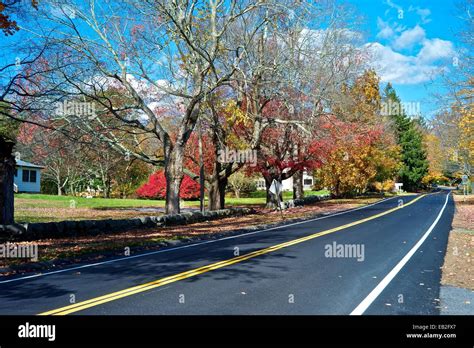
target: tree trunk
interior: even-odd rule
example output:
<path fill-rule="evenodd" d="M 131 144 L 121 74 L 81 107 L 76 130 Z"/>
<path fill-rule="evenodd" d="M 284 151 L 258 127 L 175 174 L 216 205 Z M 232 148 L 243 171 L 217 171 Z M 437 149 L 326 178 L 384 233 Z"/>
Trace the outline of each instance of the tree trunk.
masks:
<path fill-rule="evenodd" d="M 293 199 L 303 199 L 304 197 L 303 176 L 303 169 L 302 171 L 301 169 L 296 171 L 293 175 Z M 294 159 L 296 163 L 299 161 L 300 148 L 298 143 L 296 143 L 293 149 L 293 153 Z"/>
<path fill-rule="evenodd" d="M 334 190 L 334 194 L 336 198 L 340 197 L 340 192 L 339 188 L 340 184 L 338 179 L 336 182 L 336 184 Z"/>
<path fill-rule="evenodd" d="M 226 173 L 225 177 L 219 179 L 219 188 L 220 200 L 219 204 L 220 208 L 218 209 L 225 209 L 225 195 L 228 182 L 228 177 Z"/>
<path fill-rule="evenodd" d="M 111 196 L 111 181 L 110 177 L 108 177 L 104 186 L 104 198 L 109 199 Z"/>
<path fill-rule="evenodd" d="M 0 224 L 12 224 L 14 221 L 14 191 L 13 187 L 14 181 L 14 172 L 16 164 L 14 156 L 12 155 L 14 143 L 0 138 Z"/>
<path fill-rule="evenodd" d="M 198 126 L 197 124 L 198 132 L 198 141 L 199 163 L 199 173 L 200 195 L 200 211 L 203 212 L 205 211 L 204 205 L 205 195 L 205 171 L 204 164 L 203 151 L 202 132 L 201 123 L 198 119 Z"/>
<path fill-rule="evenodd" d="M 201 160 L 199 175 L 200 193 L 200 211 L 203 212 L 205 211 L 205 176 L 204 166 Z"/>
<path fill-rule="evenodd" d="M 183 121 L 186 121 L 181 124 L 175 143 L 173 144 L 171 137 L 166 132 L 162 132 L 161 137 L 162 137 L 165 162 L 166 194 L 166 199 L 165 208 L 166 214 L 180 214 L 180 188 L 184 174 L 183 168 L 184 162 L 184 155 L 186 144 L 198 119 L 200 107 L 199 102 L 195 102 L 187 111 Z"/>
<path fill-rule="evenodd" d="M 224 132 L 219 120 L 216 116 L 214 109 L 212 109 L 214 118 L 214 131 L 212 134 L 212 140 L 215 145 L 216 143 L 214 154 L 215 154 L 215 158 L 212 175 L 210 179 L 209 200 L 208 204 L 209 210 L 217 210 L 225 208 L 225 195 L 229 177 L 232 173 L 232 164 L 225 164 L 223 168 L 223 164 L 219 161 L 219 152 L 225 150 L 224 145 L 221 140 L 225 138 Z M 224 173 L 221 172 L 224 170 Z"/>
<path fill-rule="evenodd" d="M 220 207 L 220 195 L 218 182 L 217 178 L 216 180 L 214 177 L 209 186 L 209 190 L 208 197 L 209 195 L 208 208 L 210 210 L 218 210 Z"/>
<path fill-rule="evenodd" d="M 105 174 L 103 171 L 102 177 L 102 181 L 104 186 L 103 191 L 103 198 L 107 198 L 106 199 L 110 198 L 111 194 L 111 179 L 109 170 L 111 169 L 107 168 L 105 171 Z"/>
<path fill-rule="evenodd" d="M 183 167 L 184 147 L 177 145 L 171 150 L 171 145 L 167 142 L 165 142 L 165 153 L 167 153 L 165 165 L 166 189 L 166 197 L 165 210 L 166 214 L 180 214 L 180 198 L 179 196 L 181 183 L 183 179 Z"/>
<path fill-rule="evenodd" d="M 179 194 L 182 177 L 180 178 L 168 173 L 166 176 L 167 180 L 166 187 L 166 203 L 165 210 L 166 214 L 180 214 L 180 199 Z"/>
<path fill-rule="evenodd" d="M 270 178 L 265 178 L 266 188 L 266 207 L 269 208 L 278 208 L 278 199 L 276 195 L 270 192 L 270 188 L 272 184 L 273 180 L 273 178 L 269 177 Z M 280 194 L 280 203 L 282 198 Z"/>
<path fill-rule="evenodd" d="M 302 199 L 304 198 L 303 179 L 303 172 L 302 170 L 298 170 L 293 176 L 293 199 Z"/>
<path fill-rule="evenodd" d="M 211 177 L 209 193 L 209 200 L 208 204 L 209 210 L 217 210 L 225 208 L 225 196 L 226 190 L 228 183 L 228 178 L 232 172 L 232 166 L 225 166 L 225 172 L 221 175 L 222 168 L 222 164 L 217 160 L 215 160 L 213 174 Z"/>
<path fill-rule="evenodd" d="M 217 210 L 225 208 L 225 193 L 228 179 L 225 177 L 219 177 L 214 175 L 210 183 L 209 192 L 209 197 L 208 210 Z"/>

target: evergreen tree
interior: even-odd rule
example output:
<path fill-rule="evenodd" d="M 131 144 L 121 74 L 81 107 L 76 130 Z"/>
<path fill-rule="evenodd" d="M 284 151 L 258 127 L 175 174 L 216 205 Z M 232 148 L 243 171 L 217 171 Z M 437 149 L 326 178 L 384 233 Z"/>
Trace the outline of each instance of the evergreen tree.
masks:
<path fill-rule="evenodd" d="M 399 171 L 399 179 L 403 184 L 404 189 L 410 191 L 420 188 L 422 179 L 428 172 L 429 165 L 423 142 L 423 135 L 420 128 L 421 126 L 420 121 L 412 119 L 405 114 L 400 99 L 389 82 L 385 88 L 384 95 L 385 109 L 393 122 L 398 143 L 401 149 L 401 155 L 402 165 Z"/>

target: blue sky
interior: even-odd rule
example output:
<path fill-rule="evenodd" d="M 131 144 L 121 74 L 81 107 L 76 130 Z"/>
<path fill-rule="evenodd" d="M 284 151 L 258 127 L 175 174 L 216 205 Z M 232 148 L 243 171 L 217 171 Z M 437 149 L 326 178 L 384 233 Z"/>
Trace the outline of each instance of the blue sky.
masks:
<path fill-rule="evenodd" d="M 443 92 L 442 81 L 439 76 L 441 69 L 448 73 L 456 69 L 453 58 L 460 56 L 459 52 L 461 47 L 458 38 L 460 27 L 458 0 L 337 0 L 342 3 L 349 2 L 355 7 L 358 13 L 364 17 L 364 26 L 358 29 L 367 34 L 366 40 L 373 54 L 373 65 L 382 79 L 382 84 L 391 81 L 403 102 L 419 103 L 423 117 L 430 118 L 440 106 L 433 94 Z M 5 44 L 17 40 L 24 40 L 27 33 L 21 31 L 10 38 L 3 38 Z M 18 52 L 3 52 L 0 56 L 0 61 L 5 58 L 12 60 L 12 54 L 18 55 Z"/>
<path fill-rule="evenodd" d="M 381 75 L 383 82 L 391 81 L 403 102 L 419 102 L 423 116 L 429 118 L 438 107 L 432 93 L 443 93 L 442 81 L 439 77 L 439 70 L 443 69 L 448 72 L 456 68 L 456 59 L 459 55 L 460 43 L 457 39 L 460 24 L 459 15 L 458 1 L 451 0 L 349 0 L 365 18 L 366 28 L 360 28 L 368 33 L 367 41 L 373 45 L 374 58 L 377 72 Z"/>

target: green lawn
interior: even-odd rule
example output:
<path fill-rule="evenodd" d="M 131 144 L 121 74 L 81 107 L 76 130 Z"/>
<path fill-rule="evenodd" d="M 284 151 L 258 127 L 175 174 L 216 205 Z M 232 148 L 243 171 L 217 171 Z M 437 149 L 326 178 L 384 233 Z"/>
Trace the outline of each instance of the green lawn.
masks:
<path fill-rule="evenodd" d="M 15 200 L 21 203 L 22 207 L 28 207 L 32 208 L 36 207 L 40 204 L 42 208 L 69 208 L 74 205 L 77 208 L 90 208 L 94 209 L 109 208 L 123 208 L 146 207 L 165 207 L 165 200 L 152 200 L 130 199 L 116 199 L 92 198 L 90 199 L 81 197 L 61 196 L 38 194 L 30 194 L 22 193 L 15 195 Z"/>
<path fill-rule="evenodd" d="M 134 208 L 161 207 L 165 207 L 165 200 L 125 199 L 115 199 L 93 198 L 89 199 L 81 197 L 64 196 L 60 196 L 40 194 L 30 194 L 22 193 L 15 195 L 15 199 L 20 202 L 22 207 L 29 208 L 36 208 L 39 206 L 43 208 L 69 208 L 74 205 L 77 208 L 90 208 L 95 209 L 118 208 Z M 227 197 L 225 202 L 231 205 L 265 204 L 266 200 L 265 191 L 256 191 L 248 197 L 239 198 Z M 319 191 L 306 191 L 305 196 L 316 195 L 322 195 L 328 193 L 327 189 Z M 194 206 L 199 205 L 199 201 L 184 201 L 184 206 Z M 293 193 L 289 191 L 283 193 L 284 200 L 292 199 Z"/>
<path fill-rule="evenodd" d="M 132 210 L 138 208 L 158 208 L 162 210 L 166 203 L 162 200 L 115 199 L 93 198 L 89 199 L 80 197 L 47 195 L 39 194 L 17 194 L 15 197 L 15 220 L 18 222 L 47 222 L 67 220 L 106 219 L 114 219 L 127 218 L 145 215 L 156 215 L 160 213 L 151 211 L 147 213 Z"/>

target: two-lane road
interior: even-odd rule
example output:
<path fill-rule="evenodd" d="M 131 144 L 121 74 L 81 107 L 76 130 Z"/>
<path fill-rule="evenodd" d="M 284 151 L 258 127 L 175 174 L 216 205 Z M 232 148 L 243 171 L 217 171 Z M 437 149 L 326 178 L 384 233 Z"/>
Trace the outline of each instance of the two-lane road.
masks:
<path fill-rule="evenodd" d="M 0 314 L 226 314 L 437 314 L 440 275 L 454 208 L 448 190 L 432 194 L 388 199 L 363 208 L 275 228 L 148 253 L 91 265 L 79 265 L 71 269 L 37 275 L 0 280 Z"/>

